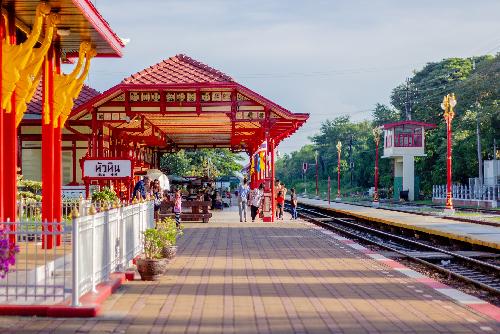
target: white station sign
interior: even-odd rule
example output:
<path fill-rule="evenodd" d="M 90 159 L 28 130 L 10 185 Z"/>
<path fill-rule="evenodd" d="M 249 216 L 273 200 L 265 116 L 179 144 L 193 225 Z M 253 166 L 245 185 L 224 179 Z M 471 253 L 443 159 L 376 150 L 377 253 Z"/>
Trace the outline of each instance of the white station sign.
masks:
<path fill-rule="evenodd" d="M 109 160 L 104 159 L 102 160 L 84 160 L 83 171 L 84 177 L 97 178 L 118 178 L 123 177 L 123 178 L 132 176 L 132 169 L 131 160 L 119 160 L 115 159 Z"/>

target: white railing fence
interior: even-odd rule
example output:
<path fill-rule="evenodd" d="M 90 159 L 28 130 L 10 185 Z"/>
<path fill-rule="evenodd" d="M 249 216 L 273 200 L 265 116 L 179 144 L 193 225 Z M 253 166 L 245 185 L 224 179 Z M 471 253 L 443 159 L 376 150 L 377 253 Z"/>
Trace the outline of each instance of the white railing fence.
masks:
<path fill-rule="evenodd" d="M 0 280 L 0 304 L 36 304 L 59 303 L 71 299 L 72 305 L 78 305 L 79 298 L 88 291 L 95 291 L 96 285 L 109 279 L 111 273 L 125 270 L 132 259 L 141 252 L 142 231 L 154 225 L 153 202 L 149 201 L 135 204 L 107 209 L 104 205 L 100 211 L 94 214 L 89 201 L 79 201 L 78 206 L 74 203 L 67 205 L 68 213 L 60 224 L 60 228 L 53 228 L 52 223 L 40 222 L 39 207 L 37 203 L 20 203 L 20 218 L 18 222 L 8 222 L 4 223 L 8 235 L 15 235 L 20 251 L 16 256 L 16 263 L 6 277 Z M 42 246 L 42 239 L 51 237 L 55 240 L 58 235 L 61 235 L 61 244 L 45 250 Z M 71 217 L 69 208 L 78 210 L 80 215 Z M 11 225 L 17 226 L 15 231 L 10 230 Z"/>
<path fill-rule="evenodd" d="M 473 186 L 462 185 L 458 184 L 454 184 L 452 187 L 452 199 L 470 200 L 491 201 L 498 201 L 500 198 L 500 185 L 494 186 L 488 186 L 484 185 L 480 186 L 477 185 Z M 432 194 L 433 198 L 440 199 L 446 198 L 446 185 L 434 185 Z"/>
<path fill-rule="evenodd" d="M 73 304 L 78 301 L 77 297 L 89 291 L 94 291 L 97 284 L 107 280 L 111 273 L 124 270 L 132 259 L 140 253 L 142 232 L 146 229 L 154 226 L 153 202 L 146 202 L 100 212 L 96 214 L 84 216 L 73 219 L 72 233 L 74 242 L 72 270 L 74 274 L 73 293 L 72 299 Z"/>

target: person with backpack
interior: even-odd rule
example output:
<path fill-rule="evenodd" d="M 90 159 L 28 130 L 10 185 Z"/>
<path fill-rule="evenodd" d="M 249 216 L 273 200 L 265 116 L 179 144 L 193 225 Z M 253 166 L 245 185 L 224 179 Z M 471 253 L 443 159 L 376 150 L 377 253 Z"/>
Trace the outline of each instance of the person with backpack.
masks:
<path fill-rule="evenodd" d="M 247 183 L 248 183 L 247 179 L 245 178 L 242 185 L 241 183 L 236 192 L 237 194 L 239 212 L 240 222 L 242 222 L 244 216 L 244 221 L 247 222 L 247 203 L 250 191 L 250 189 Z"/>

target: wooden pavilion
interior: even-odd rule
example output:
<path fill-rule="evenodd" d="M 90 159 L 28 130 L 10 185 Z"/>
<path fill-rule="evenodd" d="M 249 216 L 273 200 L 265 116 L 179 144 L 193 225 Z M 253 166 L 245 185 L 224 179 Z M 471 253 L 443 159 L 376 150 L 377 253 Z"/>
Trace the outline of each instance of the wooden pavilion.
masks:
<path fill-rule="evenodd" d="M 84 159 L 131 159 L 136 172 L 144 168 L 159 168 L 160 156 L 166 152 L 172 152 L 182 149 L 215 148 L 228 148 L 234 151 L 247 152 L 252 158 L 256 157 L 261 163 L 252 170 L 252 184 L 265 183 L 265 205 L 270 213 L 274 204 L 274 150 L 280 142 L 294 133 L 308 118 L 309 114 L 297 114 L 291 112 L 235 81 L 230 76 L 182 54 L 171 57 L 130 76 L 117 85 L 77 106 L 70 115 L 70 124 L 91 127 L 88 154 Z M 91 180 L 83 178 L 87 186 Z M 265 219 L 273 220 L 271 215 Z M 117 179 L 112 182 L 121 183 Z"/>

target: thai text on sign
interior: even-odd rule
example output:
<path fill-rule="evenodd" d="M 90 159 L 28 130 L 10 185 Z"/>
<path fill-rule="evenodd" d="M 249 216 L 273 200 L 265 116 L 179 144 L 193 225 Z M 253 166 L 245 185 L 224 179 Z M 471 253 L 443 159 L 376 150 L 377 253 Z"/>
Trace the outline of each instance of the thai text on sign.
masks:
<path fill-rule="evenodd" d="M 107 178 L 132 177 L 132 168 L 130 160 L 111 160 L 84 160 L 84 166 L 83 171 L 85 177 L 98 178 Z"/>

